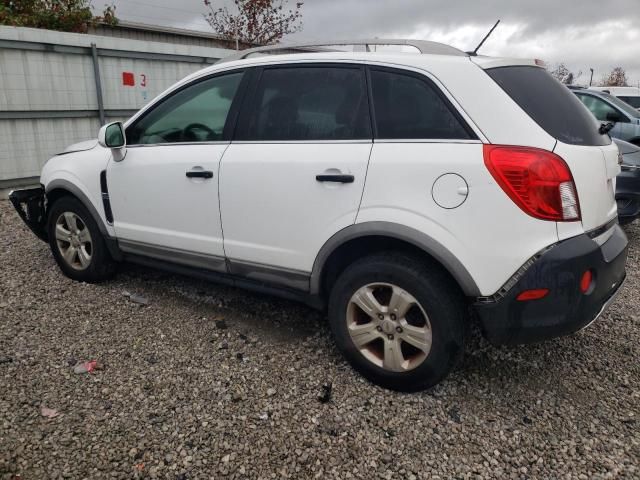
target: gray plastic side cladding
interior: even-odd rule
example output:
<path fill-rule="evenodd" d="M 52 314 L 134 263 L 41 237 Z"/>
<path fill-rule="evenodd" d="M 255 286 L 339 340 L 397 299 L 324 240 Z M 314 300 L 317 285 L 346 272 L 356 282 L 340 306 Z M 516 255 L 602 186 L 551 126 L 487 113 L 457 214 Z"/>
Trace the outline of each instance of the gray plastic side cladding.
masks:
<path fill-rule="evenodd" d="M 353 239 L 370 236 L 376 236 L 387 237 L 407 242 L 419 248 L 440 262 L 458 283 L 466 296 L 475 297 L 480 296 L 480 290 L 468 271 L 458 259 L 445 247 L 426 234 L 417 230 L 402 225 L 389 222 L 366 222 L 359 224 L 355 224 L 345 228 L 333 235 L 323 246 L 315 260 L 310 280 L 310 294 L 315 295 L 320 295 L 322 272 L 326 262 L 332 253 L 343 244 Z"/>

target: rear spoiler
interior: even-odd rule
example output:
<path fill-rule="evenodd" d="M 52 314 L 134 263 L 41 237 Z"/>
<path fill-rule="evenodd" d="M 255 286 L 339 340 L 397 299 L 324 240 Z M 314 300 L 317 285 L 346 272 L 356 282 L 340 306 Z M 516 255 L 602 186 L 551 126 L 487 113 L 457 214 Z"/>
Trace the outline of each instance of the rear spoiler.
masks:
<path fill-rule="evenodd" d="M 485 56 L 476 56 L 474 57 L 470 57 L 470 60 L 481 68 L 486 69 L 511 66 L 531 66 L 535 67 L 546 68 L 545 64 L 542 60 L 536 59 L 508 58 L 501 58 Z"/>

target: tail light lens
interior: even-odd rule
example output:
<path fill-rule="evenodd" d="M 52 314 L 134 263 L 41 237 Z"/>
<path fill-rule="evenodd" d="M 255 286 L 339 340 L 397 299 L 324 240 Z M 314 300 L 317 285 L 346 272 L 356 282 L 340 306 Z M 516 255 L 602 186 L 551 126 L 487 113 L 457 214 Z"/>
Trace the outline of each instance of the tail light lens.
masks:
<path fill-rule="evenodd" d="M 575 221 L 580 220 L 580 211 L 576 188 L 569 168 L 562 158 L 550 151 L 527 147 L 488 145 L 484 144 L 484 158 L 485 164 L 496 181 L 509 197 L 517 205 L 525 212 L 533 217 L 545 220 L 562 221 Z"/>

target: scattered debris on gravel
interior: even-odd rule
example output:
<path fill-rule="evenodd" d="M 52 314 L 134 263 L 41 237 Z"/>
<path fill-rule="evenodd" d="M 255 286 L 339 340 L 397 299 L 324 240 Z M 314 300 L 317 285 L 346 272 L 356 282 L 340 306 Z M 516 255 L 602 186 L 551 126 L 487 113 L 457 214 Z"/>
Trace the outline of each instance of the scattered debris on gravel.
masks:
<path fill-rule="evenodd" d="M 610 310 L 586 331 L 539 345 L 494 349 L 474 331 L 463 365 L 444 382 L 430 391 L 404 395 L 372 386 L 348 366 L 334 348 L 324 316 L 301 305 L 147 269 L 124 265 L 114 280 L 100 285 L 79 284 L 62 276 L 47 247 L 24 226 L 7 201 L 0 206 L 0 479 L 129 478 L 195 479 L 214 478 L 349 478 L 414 479 L 638 478 L 640 453 L 640 225 L 626 227 L 631 242 L 627 285 Z M 106 368 L 93 374 L 75 375 L 72 367 L 95 358 Z M 143 307 L 123 291 L 132 292 L 149 301 Z"/>

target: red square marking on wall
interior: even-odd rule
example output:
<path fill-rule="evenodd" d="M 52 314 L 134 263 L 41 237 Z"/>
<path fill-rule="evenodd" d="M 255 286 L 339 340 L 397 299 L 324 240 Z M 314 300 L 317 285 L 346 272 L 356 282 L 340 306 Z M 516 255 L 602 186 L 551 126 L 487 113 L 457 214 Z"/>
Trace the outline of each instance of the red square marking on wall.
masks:
<path fill-rule="evenodd" d="M 122 72 L 122 82 L 124 86 L 135 86 L 135 78 L 133 73 L 129 72 Z"/>

